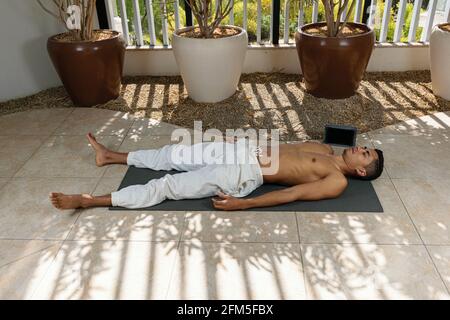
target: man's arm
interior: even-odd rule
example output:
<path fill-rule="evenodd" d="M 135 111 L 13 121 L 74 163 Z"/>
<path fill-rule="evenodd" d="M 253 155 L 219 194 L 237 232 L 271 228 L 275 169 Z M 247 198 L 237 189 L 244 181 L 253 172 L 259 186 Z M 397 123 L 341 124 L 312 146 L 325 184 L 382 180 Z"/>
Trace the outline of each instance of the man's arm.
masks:
<path fill-rule="evenodd" d="M 337 197 L 344 191 L 348 183 L 345 177 L 340 174 L 331 174 L 325 178 L 315 182 L 298 185 L 281 190 L 273 191 L 257 197 L 245 199 L 236 198 L 225 194 L 219 194 L 220 200 L 213 198 L 213 204 L 216 209 L 227 210 L 243 210 L 248 208 L 273 206 L 300 200 L 318 200 Z"/>

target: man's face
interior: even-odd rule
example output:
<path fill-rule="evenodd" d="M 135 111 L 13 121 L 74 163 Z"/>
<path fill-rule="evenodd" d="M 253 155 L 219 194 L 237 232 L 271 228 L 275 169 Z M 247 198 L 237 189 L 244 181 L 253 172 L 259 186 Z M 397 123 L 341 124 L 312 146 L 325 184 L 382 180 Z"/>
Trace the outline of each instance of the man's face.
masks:
<path fill-rule="evenodd" d="M 343 153 L 343 157 L 348 166 L 352 169 L 356 169 L 360 176 L 364 172 L 365 174 L 365 168 L 376 159 L 378 159 L 378 154 L 374 149 L 370 149 L 366 147 L 356 146 L 358 147 L 349 148 L 345 149 Z"/>

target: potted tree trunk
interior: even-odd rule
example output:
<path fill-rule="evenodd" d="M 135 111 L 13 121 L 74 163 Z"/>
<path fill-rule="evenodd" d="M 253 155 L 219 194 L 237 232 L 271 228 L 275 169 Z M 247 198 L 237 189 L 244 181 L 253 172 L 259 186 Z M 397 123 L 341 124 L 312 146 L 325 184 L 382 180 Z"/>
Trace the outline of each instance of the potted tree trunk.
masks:
<path fill-rule="evenodd" d="M 450 23 L 445 23 L 434 26 L 430 39 L 430 65 L 432 85 L 434 94 L 450 101 L 450 27 Z"/>
<path fill-rule="evenodd" d="M 172 47 L 180 73 L 189 95 L 194 101 L 211 103 L 221 101 L 233 95 L 236 90 L 242 70 L 248 43 L 247 31 L 239 27 L 230 25 L 221 25 L 222 20 L 228 16 L 232 7 L 232 0 L 189 0 L 189 5 L 199 25 L 191 27 L 181 28 L 173 32 Z"/>
<path fill-rule="evenodd" d="M 321 0 L 325 9 L 325 22 L 307 24 L 301 27 L 295 34 L 296 45 L 306 89 L 313 96 L 333 99 L 346 98 L 353 95 L 358 87 L 365 71 L 374 46 L 375 38 L 373 30 L 364 24 L 347 22 L 355 6 L 356 0 L 344 0 L 340 1 L 328 0 Z"/>
<path fill-rule="evenodd" d="M 120 92 L 125 50 L 125 42 L 117 31 L 109 30 L 93 30 L 94 16 L 96 9 L 96 0 L 53 0 L 46 3 L 42 0 L 37 0 L 42 9 L 59 20 L 66 27 L 67 31 L 50 37 L 47 42 L 47 49 L 52 62 L 65 88 L 75 105 L 80 106 L 90 106 L 104 103 L 119 96 Z"/>

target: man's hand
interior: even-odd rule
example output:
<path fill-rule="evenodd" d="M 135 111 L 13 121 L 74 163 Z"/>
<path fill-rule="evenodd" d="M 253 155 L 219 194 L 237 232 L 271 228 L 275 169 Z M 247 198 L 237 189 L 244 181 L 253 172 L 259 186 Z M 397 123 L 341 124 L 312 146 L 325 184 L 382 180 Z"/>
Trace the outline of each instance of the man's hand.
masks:
<path fill-rule="evenodd" d="M 219 199 L 213 199 L 213 204 L 216 209 L 225 210 L 242 210 L 250 208 L 274 206 L 301 200 L 318 200 L 334 198 L 338 196 L 344 191 L 348 184 L 347 179 L 341 173 L 337 174 L 333 173 L 320 180 L 313 182 L 301 184 L 283 189 L 269 192 L 253 198 L 248 198 L 242 199 L 233 197 L 220 192 L 218 193 Z"/>
<path fill-rule="evenodd" d="M 244 203 L 242 199 L 239 199 L 229 195 L 227 195 L 221 192 L 217 194 L 219 198 L 212 198 L 214 208 L 221 210 L 229 211 L 234 210 L 239 210 L 244 209 L 243 205 Z"/>

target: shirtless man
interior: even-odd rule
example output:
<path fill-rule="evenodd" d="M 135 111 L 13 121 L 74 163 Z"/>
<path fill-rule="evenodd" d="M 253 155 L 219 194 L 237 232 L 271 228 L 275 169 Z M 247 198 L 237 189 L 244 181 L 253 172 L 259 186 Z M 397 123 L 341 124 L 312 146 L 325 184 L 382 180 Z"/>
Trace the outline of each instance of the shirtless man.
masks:
<path fill-rule="evenodd" d="M 131 186 L 104 196 L 92 196 L 87 194 L 67 195 L 60 193 L 50 193 L 50 200 L 57 209 L 87 208 L 97 206 L 120 206 L 130 208 L 148 207 L 169 199 L 201 198 L 215 195 L 219 198 L 212 198 L 213 206 L 220 210 L 244 210 L 248 208 L 265 207 L 301 200 L 317 200 L 337 197 L 344 191 L 348 184 L 346 176 L 350 176 L 365 180 L 377 179 L 382 173 L 384 160 L 382 151 L 365 147 L 346 148 L 341 155 L 335 155 L 329 145 L 313 142 L 279 145 L 279 156 L 270 161 L 278 161 L 278 171 L 269 173 L 267 161 L 261 161 L 262 158 L 270 159 L 271 152 L 270 147 L 265 148 L 259 156 L 256 165 L 249 165 L 183 166 L 172 163 L 168 154 L 172 148 L 193 148 L 189 146 L 170 145 L 156 150 L 147 150 L 125 153 L 111 151 L 96 141 L 92 134 L 86 136 L 96 153 L 96 163 L 99 167 L 110 164 L 120 164 L 151 168 L 155 170 L 166 170 L 175 169 L 187 172 L 152 180 L 145 185 Z M 273 183 L 285 185 L 285 189 L 271 192 L 252 198 L 242 198 L 264 183 Z"/>

